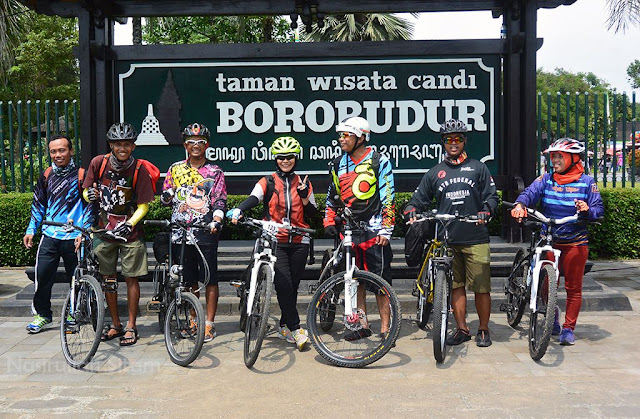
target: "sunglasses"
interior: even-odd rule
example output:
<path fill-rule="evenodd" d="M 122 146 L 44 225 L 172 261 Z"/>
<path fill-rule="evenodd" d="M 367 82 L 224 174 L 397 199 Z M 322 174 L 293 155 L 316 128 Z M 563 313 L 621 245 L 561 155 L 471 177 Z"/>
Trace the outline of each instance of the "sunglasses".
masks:
<path fill-rule="evenodd" d="M 192 139 L 187 139 L 189 140 L 185 140 L 184 143 L 191 146 L 198 145 L 199 145 L 203 146 L 207 144 L 207 141 L 203 139 L 194 140 Z"/>
<path fill-rule="evenodd" d="M 465 141 L 465 137 L 463 136 L 451 136 L 447 137 L 443 137 L 442 140 L 443 143 L 449 145 L 455 145 L 463 143 Z"/>
<path fill-rule="evenodd" d="M 292 160 L 296 158 L 296 155 L 294 154 L 290 154 L 286 155 L 277 155 L 276 158 L 278 160 Z"/>
<path fill-rule="evenodd" d="M 339 138 L 348 138 L 352 136 L 355 136 L 355 134 L 346 132 L 343 132 L 339 133 Z"/>

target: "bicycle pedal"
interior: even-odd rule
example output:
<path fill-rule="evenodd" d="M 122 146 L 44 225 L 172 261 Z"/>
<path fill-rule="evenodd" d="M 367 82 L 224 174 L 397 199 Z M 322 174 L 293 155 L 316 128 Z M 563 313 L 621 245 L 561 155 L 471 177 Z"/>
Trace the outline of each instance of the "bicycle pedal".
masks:
<path fill-rule="evenodd" d="M 412 291 L 411 295 L 415 297 L 418 297 L 419 296 L 419 292 L 418 289 L 414 288 Z"/>
<path fill-rule="evenodd" d="M 513 305 L 511 304 L 505 303 L 501 303 L 499 309 L 502 312 L 509 312 L 513 310 Z"/>
<path fill-rule="evenodd" d="M 162 302 L 158 301 L 149 301 L 147 304 L 147 311 L 154 312 L 160 312 L 162 307 Z"/>
<path fill-rule="evenodd" d="M 318 284 L 312 284 L 308 286 L 308 293 L 310 294 L 314 294 L 318 287 Z"/>
<path fill-rule="evenodd" d="M 233 280 L 229 282 L 230 285 L 237 288 L 242 287 L 244 284 L 244 282 L 239 280 Z"/>

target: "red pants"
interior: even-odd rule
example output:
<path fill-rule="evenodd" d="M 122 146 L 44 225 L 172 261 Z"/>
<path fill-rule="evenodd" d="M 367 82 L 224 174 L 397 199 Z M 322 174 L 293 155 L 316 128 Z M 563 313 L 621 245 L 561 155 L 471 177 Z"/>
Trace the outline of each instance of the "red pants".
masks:
<path fill-rule="evenodd" d="M 582 301 L 582 288 L 585 265 L 589 254 L 589 250 L 587 245 L 578 246 L 555 244 L 553 247 L 561 251 L 559 264 L 560 274 L 564 276 L 565 280 L 565 288 L 567 296 L 566 300 L 565 321 L 562 327 L 569 329 L 574 330 L 580 310 Z M 550 251 L 550 258 L 554 257 Z"/>

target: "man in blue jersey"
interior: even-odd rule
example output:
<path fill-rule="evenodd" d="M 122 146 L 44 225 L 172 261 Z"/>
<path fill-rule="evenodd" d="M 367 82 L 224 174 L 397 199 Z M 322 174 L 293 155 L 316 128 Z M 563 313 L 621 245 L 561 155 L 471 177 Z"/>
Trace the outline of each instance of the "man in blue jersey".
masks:
<path fill-rule="evenodd" d="M 531 208 L 541 201 L 541 210 L 549 218 L 559 218 L 574 215 L 577 211 L 582 219 L 594 220 L 604 216 L 604 206 L 595 180 L 585 172 L 582 162 L 585 157 L 585 148 L 583 143 L 571 138 L 559 138 L 544 153 L 550 153 L 553 172 L 539 177 L 518 196 L 515 206 L 510 214 L 520 222 L 527 216 L 526 207 Z M 565 319 L 562 327 L 559 322 L 559 307 L 555 307 L 555 316 L 552 334 L 559 335 L 559 344 L 572 346 L 575 342 L 574 331 L 581 306 L 584 269 L 589 254 L 587 226 L 583 222 L 552 227 L 554 241 L 553 247 L 561 251 L 558 268 L 565 279 L 565 289 L 567 293 Z M 542 235 L 547 230 L 545 226 Z"/>
<path fill-rule="evenodd" d="M 74 224 L 88 228 L 91 222 L 90 211 L 81 198 L 80 181 L 83 171 L 76 167 L 72 158 L 73 154 L 72 143 L 68 138 L 58 135 L 52 137 L 49 142 L 49 151 L 52 163 L 50 168 L 41 173 L 34 189 L 34 196 L 31 212 L 31 218 L 23 242 L 26 248 L 33 247 L 33 237 L 44 220 L 67 223 L 70 219 Z M 35 290 L 32 306 L 34 320 L 26 326 L 27 332 L 37 333 L 52 323 L 51 292 L 55 279 L 60 258 L 62 256 L 68 280 L 72 276 L 77 264 L 76 250 L 79 244 L 79 235 L 78 231 L 67 232 L 58 227 L 48 226 L 43 228 L 36 259 Z"/>

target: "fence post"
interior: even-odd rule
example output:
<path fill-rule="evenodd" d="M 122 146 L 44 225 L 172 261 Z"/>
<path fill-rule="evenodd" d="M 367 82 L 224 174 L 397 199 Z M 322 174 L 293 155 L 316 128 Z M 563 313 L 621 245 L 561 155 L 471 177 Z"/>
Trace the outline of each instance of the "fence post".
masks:
<path fill-rule="evenodd" d="M 542 116 L 541 112 L 542 104 L 542 96 L 541 92 L 538 92 L 537 97 L 538 101 L 537 120 L 537 150 L 538 154 L 536 156 L 536 162 L 537 174 L 540 175 L 542 174 L 541 156 L 542 156 L 541 152 L 542 122 L 541 120 Z"/>
<path fill-rule="evenodd" d="M 59 100 L 54 100 L 54 104 L 55 122 L 55 133 L 56 135 L 60 135 L 60 125 L 59 116 L 60 118 L 59 111 Z"/>
<path fill-rule="evenodd" d="M 18 148 L 19 146 L 18 155 L 19 159 L 20 181 L 20 192 L 25 193 L 25 184 L 24 161 L 24 151 L 23 128 L 23 121 L 22 102 L 20 99 L 17 103 L 17 126 Z"/>
<path fill-rule="evenodd" d="M 81 164 L 81 152 L 78 132 L 78 128 L 77 107 L 77 100 L 74 99 L 72 103 L 73 103 L 74 126 L 74 130 L 75 152 L 75 163 L 79 168 Z"/>
<path fill-rule="evenodd" d="M 632 188 L 636 187 L 635 186 L 635 177 L 637 173 L 636 166 L 636 140 L 635 136 L 636 128 L 635 121 L 636 123 L 636 93 L 632 91 L 632 119 L 631 126 L 632 148 L 633 148 L 631 160 L 631 168 L 632 178 L 631 176 Z"/>
<path fill-rule="evenodd" d="M 551 111 L 552 107 L 551 92 L 548 92 L 547 97 L 547 146 L 551 144 L 552 137 L 553 139 L 554 137 L 550 134 L 552 134 L 551 125 Z M 550 157 L 547 153 L 547 155 L 545 155 L 545 165 L 546 167 L 550 167 Z"/>
<path fill-rule="evenodd" d="M 596 91 L 593 98 L 594 106 L 594 144 L 593 148 L 594 156 L 594 169 L 593 167 L 594 178 L 597 183 L 598 175 L 598 164 L 599 166 L 598 152 L 599 149 L 598 144 L 598 95 Z M 604 157 L 603 168 L 606 163 L 606 147 L 604 154 L 603 152 Z"/>
<path fill-rule="evenodd" d="M 45 144 L 48 144 L 48 141 L 51 136 L 51 128 L 50 107 L 50 100 L 46 100 L 45 103 L 46 128 L 46 135 Z M 47 152 L 46 154 L 49 167 L 51 166 L 51 161 L 50 154 Z"/>
<path fill-rule="evenodd" d="M 626 125 L 627 103 L 627 99 L 626 92 L 623 92 L 622 101 L 623 99 L 622 108 L 622 187 L 624 188 L 626 185 L 626 179 L 627 175 L 626 170 L 626 160 L 627 156 L 626 147 Z"/>
<path fill-rule="evenodd" d="M 27 139 L 27 144 L 29 160 L 29 191 L 33 190 L 34 172 L 34 164 L 32 144 L 32 130 L 31 123 L 32 125 L 31 110 L 31 100 L 27 100 L 26 104 L 27 120 L 27 128 L 28 132 Z"/>
<path fill-rule="evenodd" d="M 557 114 L 556 112 L 557 120 L 556 122 L 557 128 L 555 137 L 556 139 L 561 137 L 560 131 L 561 127 L 560 117 L 561 113 L 561 93 L 557 91 Z"/>
<path fill-rule="evenodd" d="M 563 136 L 564 137 L 570 137 L 570 94 L 567 90 L 565 97 L 565 107 L 566 107 L 565 111 L 566 115 L 565 126 L 565 132 Z"/>
<path fill-rule="evenodd" d="M 12 108 L 13 102 L 9 100 L 8 105 L 8 124 L 10 156 L 9 160 L 10 164 L 11 191 L 15 191 L 16 184 L 15 180 L 14 161 L 13 125 L 13 110 Z"/>
<path fill-rule="evenodd" d="M 579 114 L 580 116 L 579 107 L 579 98 L 580 92 L 575 92 L 575 128 L 574 133 L 575 131 L 575 136 L 574 138 L 579 141 Z M 585 135 L 585 140 L 586 140 L 586 136 Z M 586 145 L 586 141 L 585 142 Z"/>
<path fill-rule="evenodd" d="M 613 166 L 613 172 L 612 170 L 613 178 L 613 186 L 615 189 L 617 181 L 616 177 L 618 169 L 618 165 L 616 137 L 616 131 L 615 126 L 617 119 L 617 96 L 614 91 L 613 100 L 613 128 L 612 132 L 613 146 L 613 160 L 615 163 Z"/>
<path fill-rule="evenodd" d="M 41 120 L 40 115 L 41 111 L 40 104 L 40 100 L 36 100 L 36 122 L 37 128 L 36 135 L 37 145 L 38 167 L 38 174 L 43 171 L 42 154 L 42 149 L 41 126 Z"/>

